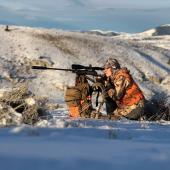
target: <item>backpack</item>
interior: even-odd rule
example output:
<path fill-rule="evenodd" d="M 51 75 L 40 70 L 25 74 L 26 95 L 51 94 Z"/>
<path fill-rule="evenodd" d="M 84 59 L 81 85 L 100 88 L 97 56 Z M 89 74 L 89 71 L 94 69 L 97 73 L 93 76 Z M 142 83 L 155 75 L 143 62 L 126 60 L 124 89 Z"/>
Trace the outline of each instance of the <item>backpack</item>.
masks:
<path fill-rule="evenodd" d="M 91 97 L 92 93 L 91 88 L 89 84 L 85 75 L 77 75 L 75 83 L 75 86 L 67 87 L 65 94 L 65 101 L 69 109 L 70 115 L 70 116 L 75 118 L 80 117 L 89 117 L 92 110 L 92 106 Z"/>

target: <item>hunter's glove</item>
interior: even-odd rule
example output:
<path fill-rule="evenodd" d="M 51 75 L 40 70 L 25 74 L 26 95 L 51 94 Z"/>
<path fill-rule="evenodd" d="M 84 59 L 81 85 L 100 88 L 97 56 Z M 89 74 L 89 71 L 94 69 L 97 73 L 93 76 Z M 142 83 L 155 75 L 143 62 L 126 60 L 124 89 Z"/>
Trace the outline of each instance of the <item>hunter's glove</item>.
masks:
<path fill-rule="evenodd" d="M 115 89 L 109 89 L 107 93 L 108 93 L 108 96 L 114 100 L 115 100 L 115 97 L 116 93 Z"/>

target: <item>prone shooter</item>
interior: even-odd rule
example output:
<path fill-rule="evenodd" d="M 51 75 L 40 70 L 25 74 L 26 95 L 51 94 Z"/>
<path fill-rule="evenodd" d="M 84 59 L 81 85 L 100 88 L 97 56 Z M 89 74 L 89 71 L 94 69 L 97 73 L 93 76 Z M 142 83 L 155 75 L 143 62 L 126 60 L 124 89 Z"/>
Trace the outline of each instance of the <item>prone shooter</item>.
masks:
<path fill-rule="evenodd" d="M 133 79 L 128 69 L 124 67 L 121 67 L 117 60 L 112 58 L 109 58 L 104 65 L 104 67 L 99 67 L 85 66 L 74 64 L 72 65 L 72 69 L 50 68 L 38 66 L 32 66 L 33 69 L 48 69 L 57 70 L 70 71 L 76 74 L 75 86 L 69 87 L 66 89 L 65 98 L 65 102 L 67 103 L 71 117 L 78 118 L 76 117 L 95 118 L 106 118 L 116 120 L 120 119 L 123 117 L 133 120 L 139 120 L 142 115 L 143 115 L 144 111 L 144 105 L 145 99 L 143 94 L 139 87 Z M 98 99 L 100 93 L 104 99 L 103 100 L 97 110 L 93 108 L 91 99 L 94 91 L 98 92 L 96 99 L 96 107 L 98 104 Z M 106 105 L 107 116 L 103 116 L 100 112 L 101 107 L 105 103 Z M 98 71 L 102 71 L 105 73 L 101 75 L 96 72 Z M 89 75 L 94 77 L 92 79 Z M 92 84 L 89 83 L 91 80 Z"/>

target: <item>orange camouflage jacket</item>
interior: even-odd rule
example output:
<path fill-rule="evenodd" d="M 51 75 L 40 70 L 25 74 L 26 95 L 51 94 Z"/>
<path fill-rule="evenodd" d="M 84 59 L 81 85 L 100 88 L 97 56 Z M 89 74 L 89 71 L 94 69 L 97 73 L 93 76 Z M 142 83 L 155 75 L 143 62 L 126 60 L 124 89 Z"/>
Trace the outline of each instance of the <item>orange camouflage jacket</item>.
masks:
<path fill-rule="evenodd" d="M 113 76 L 111 76 L 111 82 L 114 84 L 115 88 L 115 92 L 114 97 L 117 102 L 117 103 L 120 107 L 125 106 L 130 106 L 136 104 L 141 100 L 144 99 L 144 96 L 138 85 L 135 82 L 130 74 L 130 72 L 126 69 L 128 68 L 122 68 L 118 70 L 117 70 Z"/>

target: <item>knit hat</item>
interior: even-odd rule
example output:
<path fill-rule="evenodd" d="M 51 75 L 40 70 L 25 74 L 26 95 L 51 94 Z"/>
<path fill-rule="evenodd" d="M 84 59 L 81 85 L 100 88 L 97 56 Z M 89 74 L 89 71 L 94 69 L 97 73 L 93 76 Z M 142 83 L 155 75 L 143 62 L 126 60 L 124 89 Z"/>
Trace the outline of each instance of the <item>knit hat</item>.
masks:
<path fill-rule="evenodd" d="M 108 59 L 107 60 L 104 66 L 105 69 L 109 68 L 116 69 L 120 69 L 120 65 L 116 59 L 110 58 Z"/>

